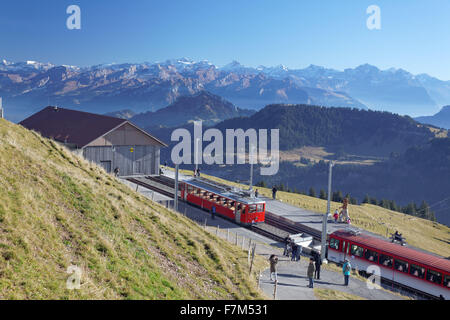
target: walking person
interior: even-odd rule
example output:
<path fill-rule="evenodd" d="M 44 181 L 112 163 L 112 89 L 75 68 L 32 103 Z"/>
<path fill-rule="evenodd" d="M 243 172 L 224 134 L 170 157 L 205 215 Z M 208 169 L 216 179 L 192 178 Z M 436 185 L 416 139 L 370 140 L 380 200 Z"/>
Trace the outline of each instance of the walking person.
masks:
<path fill-rule="evenodd" d="M 270 265 L 270 280 L 273 281 L 277 282 L 277 268 L 278 258 L 276 255 L 272 254 L 269 259 Z M 272 275 L 274 275 L 274 280 L 272 276 Z"/>
<path fill-rule="evenodd" d="M 284 243 L 285 243 L 283 255 L 285 256 L 289 256 L 288 249 L 289 244 L 290 246 L 290 240 L 289 235 L 284 239 Z"/>
<path fill-rule="evenodd" d="M 315 278 L 318 280 L 320 280 L 320 273 L 322 262 L 322 261 L 321 257 L 319 253 L 315 251 L 312 252 L 314 252 L 314 256 L 315 272 Z"/>
<path fill-rule="evenodd" d="M 276 200 L 277 187 L 276 189 L 275 185 L 272 189 L 273 200 Z"/>
<path fill-rule="evenodd" d="M 343 267 L 343 271 L 345 283 L 345 286 L 348 286 L 349 284 L 349 279 L 352 266 L 351 265 L 348 259 L 345 259 L 345 261 Z"/>
<path fill-rule="evenodd" d="M 310 258 L 310 260 L 307 271 L 307 276 L 309 280 L 309 288 L 313 288 L 314 284 L 314 277 L 315 269 L 314 262 L 313 258 Z"/>
<path fill-rule="evenodd" d="M 292 242 L 292 254 L 291 261 L 297 261 L 297 258 L 299 247 L 295 242 Z"/>
<path fill-rule="evenodd" d="M 255 197 L 258 198 L 259 194 L 258 189 L 256 189 L 255 192 Z"/>
<path fill-rule="evenodd" d="M 114 169 L 114 173 L 115 177 L 118 177 L 119 173 L 119 167 L 117 167 Z"/>

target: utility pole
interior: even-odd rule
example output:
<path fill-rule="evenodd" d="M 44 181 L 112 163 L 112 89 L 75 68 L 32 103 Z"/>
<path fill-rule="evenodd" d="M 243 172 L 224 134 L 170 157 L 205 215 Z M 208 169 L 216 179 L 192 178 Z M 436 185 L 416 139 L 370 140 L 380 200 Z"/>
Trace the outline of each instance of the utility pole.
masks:
<path fill-rule="evenodd" d="M 330 160 L 329 165 L 328 187 L 327 213 L 323 216 L 322 234 L 321 241 L 321 259 L 326 262 L 325 255 L 326 251 L 327 229 L 327 220 L 331 210 L 331 199 L 332 177 L 332 167 L 334 166 L 334 162 Z"/>
<path fill-rule="evenodd" d="M 178 182 L 179 168 L 179 164 L 176 164 L 175 167 L 175 185 L 174 202 L 174 210 L 177 211 L 178 211 Z"/>
<path fill-rule="evenodd" d="M 4 113 L 2 103 L 2 97 L 0 97 L 0 119 L 3 119 L 4 117 Z"/>
<path fill-rule="evenodd" d="M 199 142 L 199 138 L 197 138 L 195 144 L 195 174 L 197 174 L 198 168 L 198 154 L 199 150 L 198 146 Z"/>
<path fill-rule="evenodd" d="M 249 186 L 250 184 L 249 190 L 252 191 L 253 189 L 253 172 L 254 154 L 254 149 L 255 149 L 253 145 L 250 146 L 249 154 L 250 170 L 250 181 Z"/>

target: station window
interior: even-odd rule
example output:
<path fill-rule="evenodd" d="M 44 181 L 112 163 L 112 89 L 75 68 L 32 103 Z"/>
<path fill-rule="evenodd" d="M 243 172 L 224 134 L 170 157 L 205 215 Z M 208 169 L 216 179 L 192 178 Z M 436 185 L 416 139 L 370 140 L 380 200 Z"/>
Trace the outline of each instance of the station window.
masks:
<path fill-rule="evenodd" d="M 366 260 L 372 261 L 376 263 L 378 260 L 378 253 L 375 251 L 367 249 L 364 256 Z"/>
<path fill-rule="evenodd" d="M 439 272 L 432 270 L 428 269 L 427 272 L 426 279 L 431 282 L 435 283 L 440 284 L 442 280 L 442 274 Z"/>
<path fill-rule="evenodd" d="M 425 275 L 425 268 L 422 267 L 417 265 L 411 264 L 410 269 L 410 274 L 416 277 L 423 279 Z"/>
<path fill-rule="evenodd" d="M 393 260 L 394 259 L 390 256 L 386 256 L 388 255 L 381 254 L 379 260 L 379 264 L 380 264 L 386 267 L 392 268 Z"/>
<path fill-rule="evenodd" d="M 363 256 L 364 248 L 360 247 L 356 245 L 352 245 L 351 248 L 351 254 L 355 256 L 361 257 Z"/>
<path fill-rule="evenodd" d="M 397 259 L 395 259 L 395 264 L 394 262 L 395 269 L 396 271 L 405 272 L 407 273 L 408 271 L 409 263 L 405 261 Z"/>
<path fill-rule="evenodd" d="M 333 238 L 330 239 L 330 245 L 329 243 L 330 248 L 332 248 L 336 250 L 340 249 L 339 248 L 339 242 L 341 242 L 337 239 Z"/>
<path fill-rule="evenodd" d="M 450 275 L 445 275 L 444 280 L 444 286 L 448 288 L 450 288 Z"/>

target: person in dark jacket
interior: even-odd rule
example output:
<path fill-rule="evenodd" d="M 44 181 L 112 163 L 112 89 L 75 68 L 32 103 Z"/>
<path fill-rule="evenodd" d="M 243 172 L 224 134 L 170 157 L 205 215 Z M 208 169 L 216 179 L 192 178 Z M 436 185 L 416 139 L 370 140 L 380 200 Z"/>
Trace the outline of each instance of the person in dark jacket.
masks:
<path fill-rule="evenodd" d="M 322 263 L 322 261 L 321 257 L 319 253 L 315 251 L 313 251 L 314 253 L 315 272 L 315 278 L 319 280 L 320 280 L 320 271 Z"/>
<path fill-rule="evenodd" d="M 278 262 L 278 258 L 276 255 L 272 254 L 269 259 L 270 265 L 270 280 L 273 281 L 277 282 L 277 271 L 276 266 Z M 274 275 L 274 279 L 273 280 L 272 275 Z"/>
<path fill-rule="evenodd" d="M 289 256 L 288 251 L 288 247 L 290 244 L 290 240 L 289 236 L 285 236 L 287 237 L 284 240 L 284 250 L 283 255 L 285 256 Z"/>
<path fill-rule="evenodd" d="M 292 242 L 292 254 L 291 261 L 297 261 L 298 257 L 298 253 L 299 247 L 295 242 Z"/>
<path fill-rule="evenodd" d="M 212 204 L 211 211 L 211 216 L 213 220 L 215 219 L 216 209 L 217 208 L 213 205 Z"/>
<path fill-rule="evenodd" d="M 313 258 L 310 258 L 310 260 L 307 271 L 307 276 L 309 280 L 309 288 L 313 288 L 314 284 L 314 275 L 315 269 L 314 262 Z"/>
<path fill-rule="evenodd" d="M 277 188 L 274 186 L 272 190 L 273 199 L 275 200 L 276 198 Z"/>

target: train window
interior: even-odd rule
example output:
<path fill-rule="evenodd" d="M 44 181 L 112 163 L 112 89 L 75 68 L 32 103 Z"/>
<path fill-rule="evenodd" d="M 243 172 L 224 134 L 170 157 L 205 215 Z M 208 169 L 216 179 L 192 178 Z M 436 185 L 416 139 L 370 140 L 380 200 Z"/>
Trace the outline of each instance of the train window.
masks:
<path fill-rule="evenodd" d="M 378 253 L 375 251 L 367 249 L 364 256 L 365 258 L 366 259 L 370 261 L 377 262 L 378 260 Z"/>
<path fill-rule="evenodd" d="M 250 205 L 249 208 L 249 213 L 253 213 L 257 212 L 257 206 L 255 205 Z"/>
<path fill-rule="evenodd" d="M 445 275 L 444 280 L 444 286 L 448 287 L 449 289 L 450 287 L 450 275 Z"/>
<path fill-rule="evenodd" d="M 402 272 L 403 272 L 407 273 L 408 271 L 409 263 L 405 261 L 397 259 L 395 259 L 394 266 L 395 266 L 395 270 Z"/>
<path fill-rule="evenodd" d="M 417 265 L 411 264 L 410 270 L 410 274 L 416 277 L 423 279 L 425 275 L 425 268 L 422 267 Z"/>
<path fill-rule="evenodd" d="M 382 254 L 381 253 L 379 260 L 379 264 L 380 264 L 386 267 L 392 268 L 393 258 L 389 256 Z"/>
<path fill-rule="evenodd" d="M 258 204 L 257 207 L 257 212 L 264 212 L 264 204 Z"/>
<path fill-rule="evenodd" d="M 332 238 L 330 240 L 330 248 L 332 248 L 336 250 L 340 249 L 339 248 L 339 243 L 340 241 L 338 239 Z"/>
<path fill-rule="evenodd" d="M 428 269 L 427 271 L 426 278 L 429 281 L 435 283 L 440 284 L 442 280 L 442 274 L 436 271 Z"/>
<path fill-rule="evenodd" d="M 363 255 L 364 250 L 363 248 L 356 245 L 352 245 L 351 248 L 351 254 L 355 256 L 362 257 Z"/>

